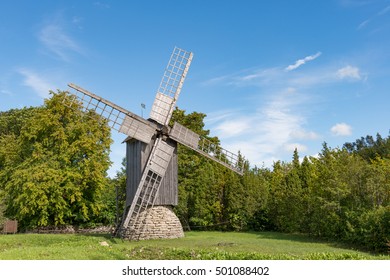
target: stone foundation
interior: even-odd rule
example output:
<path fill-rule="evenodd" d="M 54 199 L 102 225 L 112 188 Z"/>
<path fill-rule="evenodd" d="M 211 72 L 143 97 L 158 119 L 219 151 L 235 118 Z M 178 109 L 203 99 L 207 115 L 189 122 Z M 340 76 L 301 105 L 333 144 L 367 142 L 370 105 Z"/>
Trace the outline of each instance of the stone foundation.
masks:
<path fill-rule="evenodd" d="M 125 239 L 137 240 L 156 239 L 171 239 L 184 237 L 184 234 L 182 226 L 178 218 L 173 211 L 171 206 L 155 206 L 144 211 L 140 213 L 138 223 L 133 226 L 129 227 L 123 237 Z"/>
<path fill-rule="evenodd" d="M 68 225 L 69 226 L 50 226 L 40 227 L 30 230 L 26 230 L 25 233 L 29 233 L 56 234 L 111 234 L 113 233 L 115 228 L 112 226 L 101 226 L 93 228 L 80 228 L 76 226 L 72 226 Z"/>

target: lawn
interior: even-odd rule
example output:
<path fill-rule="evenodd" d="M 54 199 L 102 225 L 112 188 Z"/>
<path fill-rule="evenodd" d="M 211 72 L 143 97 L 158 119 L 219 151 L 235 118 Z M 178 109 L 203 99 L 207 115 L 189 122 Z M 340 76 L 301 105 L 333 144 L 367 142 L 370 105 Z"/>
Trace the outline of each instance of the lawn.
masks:
<path fill-rule="evenodd" d="M 227 259 L 295 259 L 299 260 L 312 259 L 329 259 L 333 260 L 344 259 L 390 259 L 390 255 L 376 255 L 354 249 L 340 244 L 329 242 L 320 242 L 305 236 L 270 232 L 250 233 L 226 232 L 187 232 L 185 237 L 180 239 L 166 240 L 125 241 L 102 234 L 91 235 L 75 234 L 30 234 L 0 235 L 0 259 L 19 260 L 39 259 L 44 260 L 122 260 L 131 259 L 179 259 L 183 260 L 190 259 L 203 260 L 212 259 L 216 260 Z"/>

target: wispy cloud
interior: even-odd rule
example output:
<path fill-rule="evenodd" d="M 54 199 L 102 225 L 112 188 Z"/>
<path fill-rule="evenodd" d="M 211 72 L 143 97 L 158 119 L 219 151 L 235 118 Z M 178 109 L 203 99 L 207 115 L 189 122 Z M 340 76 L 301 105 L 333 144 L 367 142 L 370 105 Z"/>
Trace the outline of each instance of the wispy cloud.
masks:
<path fill-rule="evenodd" d="M 235 86 L 241 90 L 245 87 L 249 87 L 252 91 L 257 88 L 259 92 L 250 97 L 252 111 L 236 108 L 230 111 L 226 109 L 219 112 L 207 113 L 206 125 L 213 133 L 219 137 L 223 146 L 233 152 L 239 150 L 247 157 L 252 164 L 259 164 L 263 163 L 267 166 L 272 166 L 273 161 L 284 159 L 291 156 L 296 147 L 300 153 L 314 154 L 309 148 L 325 140 L 323 135 L 327 135 L 327 131 L 314 131 L 308 127 L 313 125 L 311 120 L 316 106 L 327 97 L 318 93 L 332 90 L 334 86 L 349 80 L 362 81 L 364 77 L 358 67 L 348 65 L 344 67 L 336 67 L 340 62 L 332 62 L 320 65 L 307 71 L 288 71 L 283 67 L 273 67 L 262 69 L 246 69 L 234 74 L 224 76 L 212 81 L 216 84 L 221 84 L 225 86 Z M 352 134 L 352 127 L 344 123 L 339 123 L 330 129 L 333 136 L 345 136 Z M 315 59 L 319 54 L 303 59 L 303 63 Z M 203 85 L 210 86 L 210 82 Z"/>
<path fill-rule="evenodd" d="M 349 125 L 345 123 L 338 123 L 331 127 L 331 133 L 335 136 L 348 136 L 352 134 L 352 127 Z"/>
<path fill-rule="evenodd" d="M 390 12 L 390 5 L 388 5 L 382 9 L 378 12 L 360 23 L 357 28 L 357 30 L 361 30 L 367 27 L 372 24 L 374 25 L 376 23 L 377 26 L 379 22 L 378 20 Z"/>
<path fill-rule="evenodd" d="M 317 52 L 317 53 L 313 55 L 307 56 L 305 58 L 297 60 L 294 64 L 290 65 L 285 68 L 286 71 L 291 71 L 296 69 L 308 62 L 314 60 L 320 56 L 321 54 L 321 52 Z"/>
<path fill-rule="evenodd" d="M 2 90 L 1 88 L 0 93 L 5 95 L 12 96 L 12 94 L 9 90 L 3 89 Z"/>
<path fill-rule="evenodd" d="M 384 8 L 379 12 L 378 11 L 378 16 L 382 16 L 390 12 L 390 5 L 389 5 Z"/>
<path fill-rule="evenodd" d="M 94 6 L 99 8 L 102 9 L 109 9 L 110 7 L 110 5 L 106 3 L 100 1 L 96 1 L 95 3 L 94 1 Z"/>
<path fill-rule="evenodd" d="M 348 65 L 349 66 L 346 66 L 337 70 L 337 77 L 340 79 L 353 79 L 360 80 L 361 78 L 361 76 L 359 68 Z"/>
<path fill-rule="evenodd" d="M 60 25 L 55 23 L 50 23 L 42 28 L 39 34 L 39 39 L 46 48 L 59 59 L 65 61 L 69 61 L 70 54 L 73 53 L 83 54 L 83 51 L 79 44 L 69 35 L 65 32 L 64 28 Z"/>
<path fill-rule="evenodd" d="M 33 71 L 28 69 L 23 68 L 18 70 L 19 74 L 20 74 L 24 77 L 23 81 L 23 85 L 24 85 L 31 88 L 37 95 L 43 98 L 48 98 L 49 96 L 49 90 L 53 90 L 54 89 L 53 85 L 37 73 Z"/>
<path fill-rule="evenodd" d="M 232 137 L 239 135 L 251 128 L 251 123 L 250 119 L 247 118 L 243 116 L 243 117 L 239 118 L 229 119 L 224 119 L 214 128 L 218 131 L 220 132 L 217 134 L 226 139 Z"/>
<path fill-rule="evenodd" d="M 0 80 L 0 95 L 4 95 L 11 96 L 14 94 L 8 89 L 7 83 L 8 85 L 7 80 L 9 78 L 3 76 L 8 76 L 7 75 L 3 75 Z"/>
<path fill-rule="evenodd" d="M 307 131 L 303 129 L 298 129 L 300 130 L 295 130 L 291 132 L 290 136 L 294 139 L 312 140 L 315 140 L 319 138 L 319 135 L 316 133 L 312 131 Z"/>
<path fill-rule="evenodd" d="M 296 151 L 302 152 L 306 152 L 307 150 L 307 146 L 304 145 L 299 143 L 289 143 L 291 144 L 286 144 L 284 148 L 285 148 L 286 151 L 291 153 L 296 149 L 298 150 Z"/>
<path fill-rule="evenodd" d="M 359 24 L 357 29 L 360 30 L 364 28 L 369 24 L 371 20 L 370 19 L 366 19 L 368 20 L 365 20 Z"/>
<path fill-rule="evenodd" d="M 304 130 L 306 118 L 299 109 L 306 98 L 290 88 L 274 93 L 263 105 L 252 112 L 243 112 L 238 110 L 217 112 L 210 114 L 210 120 L 206 117 L 206 125 L 211 126 L 212 130 L 221 140 L 224 147 L 233 152 L 239 150 L 246 156 L 252 164 L 264 164 L 270 167 L 273 162 L 281 158 L 284 153 L 293 151 L 296 147 L 299 151 L 303 152 L 307 150 L 305 144 L 296 141 L 307 141 L 317 137 L 317 133 Z"/>

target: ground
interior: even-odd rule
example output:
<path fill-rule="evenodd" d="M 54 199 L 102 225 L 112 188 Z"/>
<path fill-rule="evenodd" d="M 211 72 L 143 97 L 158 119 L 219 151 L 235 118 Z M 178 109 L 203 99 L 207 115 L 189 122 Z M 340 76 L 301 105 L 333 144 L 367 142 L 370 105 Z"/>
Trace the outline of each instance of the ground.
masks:
<path fill-rule="evenodd" d="M 250 233 L 226 232 L 187 232 L 184 238 L 169 240 L 124 241 L 104 234 L 28 234 L 0 235 L 0 259 L 28 260 L 32 259 L 51 260 L 55 259 L 64 260 L 114 260 L 137 259 L 200 259 L 204 260 L 213 259 L 309 259 L 390 259 L 390 255 L 377 255 L 359 250 L 340 244 L 332 242 L 321 242 L 305 236 L 270 232 Z"/>

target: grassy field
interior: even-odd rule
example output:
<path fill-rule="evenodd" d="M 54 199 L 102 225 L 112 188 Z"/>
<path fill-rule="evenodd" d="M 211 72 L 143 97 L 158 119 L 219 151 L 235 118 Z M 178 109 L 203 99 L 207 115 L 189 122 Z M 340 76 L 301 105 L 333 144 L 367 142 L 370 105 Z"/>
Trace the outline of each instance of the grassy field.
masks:
<path fill-rule="evenodd" d="M 182 260 L 191 259 L 202 260 L 213 259 L 217 260 L 224 259 L 292 259 L 304 260 L 309 259 L 329 259 L 333 260 L 344 259 L 390 259 L 390 255 L 376 255 L 348 248 L 340 244 L 315 241 L 305 236 L 270 232 L 253 233 L 219 232 L 187 232 L 185 238 L 170 240 L 153 240 L 133 242 L 125 241 L 105 235 L 59 234 L 30 234 L 0 235 L 0 259 L 19 260 L 39 259 L 44 260 L 115 260 L 138 259 L 178 259 Z"/>

